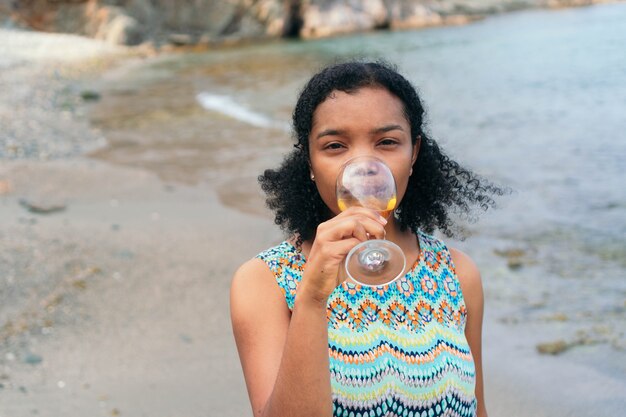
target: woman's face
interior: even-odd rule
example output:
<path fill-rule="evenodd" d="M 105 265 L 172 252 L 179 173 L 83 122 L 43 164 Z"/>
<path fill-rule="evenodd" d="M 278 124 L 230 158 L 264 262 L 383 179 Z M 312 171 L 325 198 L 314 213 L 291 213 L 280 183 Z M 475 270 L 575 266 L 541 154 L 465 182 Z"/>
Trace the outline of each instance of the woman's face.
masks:
<path fill-rule="evenodd" d="M 336 180 L 342 165 L 348 160 L 357 156 L 370 155 L 379 158 L 389 166 L 396 181 L 398 205 L 405 193 L 412 165 L 416 158 L 419 147 L 419 141 L 413 147 L 411 138 L 410 125 L 404 114 L 402 101 L 384 88 L 364 87 L 350 94 L 340 91 L 335 91 L 317 107 L 313 115 L 313 122 L 309 142 L 311 170 L 315 177 L 315 183 L 324 202 L 336 216 L 340 211 L 336 199 Z"/>

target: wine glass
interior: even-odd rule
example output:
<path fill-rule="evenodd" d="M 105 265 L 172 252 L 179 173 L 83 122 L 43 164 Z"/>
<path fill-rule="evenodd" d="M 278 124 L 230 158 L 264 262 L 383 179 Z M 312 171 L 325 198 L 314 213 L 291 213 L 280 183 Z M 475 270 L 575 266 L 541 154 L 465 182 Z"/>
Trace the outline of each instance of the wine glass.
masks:
<path fill-rule="evenodd" d="M 357 206 L 363 207 L 377 211 L 381 216 L 388 218 L 395 208 L 397 203 L 396 186 L 393 175 L 389 167 L 381 160 L 372 156 L 359 156 L 349 160 L 341 167 L 336 184 L 336 193 L 339 209 L 343 211 L 350 207 Z M 390 241 L 382 239 L 374 239 L 357 244 L 348 254 L 345 261 L 345 268 L 349 277 L 359 284 L 372 287 L 388 284 L 396 280 L 402 276 L 406 265 L 406 259 L 403 252 L 399 246 Z"/>

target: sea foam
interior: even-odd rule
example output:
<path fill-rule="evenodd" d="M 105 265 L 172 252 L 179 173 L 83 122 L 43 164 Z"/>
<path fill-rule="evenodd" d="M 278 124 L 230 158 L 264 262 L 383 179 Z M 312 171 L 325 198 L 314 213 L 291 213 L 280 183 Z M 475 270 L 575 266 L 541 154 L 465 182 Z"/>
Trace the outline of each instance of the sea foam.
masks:
<path fill-rule="evenodd" d="M 232 97 L 224 95 L 219 95 L 206 92 L 202 92 L 196 95 L 197 100 L 203 108 L 221 113 L 240 121 L 257 127 L 279 129 L 288 132 L 290 128 L 288 123 L 276 121 L 264 115 L 249 109 L 234 101 Z"/>

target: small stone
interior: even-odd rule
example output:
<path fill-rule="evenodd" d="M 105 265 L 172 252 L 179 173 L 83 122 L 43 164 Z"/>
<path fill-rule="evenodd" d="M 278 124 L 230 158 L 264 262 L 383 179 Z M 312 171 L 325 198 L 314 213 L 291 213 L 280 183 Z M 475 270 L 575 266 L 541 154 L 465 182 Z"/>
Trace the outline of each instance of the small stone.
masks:
<path fill-rule="evenodd" d="M 555 314 L 548 316 L 545 319 L 548 321 L 558 321 L 562 322 L 570 320 L 569 319 L 569 318 L 566 314 L 562 313 L 555 313 Z"/>
<path fill-rule="evenodd" d="M 93 91 L 89 90 L 85 90 L 80 93 L 81 98 L 85 101 L 97 101 L 101 99 L 101 97 L 100 93 Z"/>
<path fill-rule="evenodd" d="M 539 353 L 546 354 L 556 355 L 562 353 L 567 350 L 571 346 L 563 340 L 557 340 L 557 341 L 542 343 L 538 344 L 536 347 Z"/>
<path fill-rule="evenodd" d="M 67 205 L 61 204 L 50 203 L 40 202 L 34 202 L 23 198 L 19 200 L 20 205 L 26 208 L 29 212 L 37 214 L 48 214 L 65 210 Z"/>
<path fill-rule="evenodd" d="M 523 263 L 520 258 L 515 258 L 513 259 L 508 259 L 507 264 L 508 268 L 512 270 L 516 270 L 521 269 L 522 265 L 523 267 Z"/>
<path fill-rule="evenodd" d="M 494 252 L 497 255 L 503 257 L 507 259 L 507 265 L 509 269 L 514 270 L 520 269 L 523 266 L 526 253 L 523 249 L 514 248 L 512 249 L 495 249 Z"/>
<path fill-rule="evenodd" d="M 79 279 L 72 282 L 72 286 L 76 288 L 81 290 L 85 290 L 87 286 L 86 281 L 85 279 Z"/>
<path fill-rule="evenodd" d="M 493 252 L 497 255 L 506 258 L 519 258 L 525 255 L 527 253 L 522 249 L 495 249 Z"/>
<path fill-rule="evenodd" d="M 42 362 L 43 358 L 39 355 L 31 353 L 29 353 L 23 358 L 23 362 L 27 364 L 36 365 Z"/>
<path fill-rule="evenodd" d="M 53 311 L 55 307 L 56 307 L 62 302 L 64 298 L 62 294 L 54 294 L 54 293 L 46 297 L 43 301 L 42 299 L 41 305 L 42 307 L 49 311 Z"/>

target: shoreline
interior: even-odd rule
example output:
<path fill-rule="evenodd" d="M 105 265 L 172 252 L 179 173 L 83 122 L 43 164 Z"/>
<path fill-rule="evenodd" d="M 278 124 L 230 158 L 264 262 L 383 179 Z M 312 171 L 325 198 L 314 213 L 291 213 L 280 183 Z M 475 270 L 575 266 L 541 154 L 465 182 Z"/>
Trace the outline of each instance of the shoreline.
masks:
<path fill-rule="evenodd" d="M 213 48 L 239 46 L 261 42 L 290 39 L 310 40 L 387 30 L 391 31 L 414 30 L 436 27 L 466 24 L 492 16 L 528 10 L 554 10 L 583 7 L 619 2 L 623 0 L 478 0 L 461 2 L 449 1 L 435 3 L 393 4 L 369 4 L 359 8 L 344 7 L 341 2 L 322 4 L 294 1 L 288 10 L 280 10 L 279 2 L 270 1 L 265 6 L 265 10 L 256 10 L 253 6 L 242 4 L 221 5 L 200 3 L 180 10 L 172 17 L 172 10 L 166 7 L 145 4 L 114 7 L 93 5 L 89 6 L 67 2 L 47 6 L 39 5 L 33 9 L 0 3 L 0 27 L 16 27 L 47 31 L 51 33 L 81 33 L 93 39 L 101 39 L 114 44 L 137 45 L 165 52 L 178 49 L 203 51 Z M 205 14 L 209 17 L 204 22 L 192 24 L 187 15 Z M 229 23 L 224 27 L 224 21 L 211 16 L 221 14 Z"/>
<path fill-rule="evenodd" d="M 90 40 L 74 50 L 77 60 L 68 59 L 77 37 L 63 38 L 64 53 L 54 59 L 45 55 L 7 60 L 0 81 L 11 88 L 0 91 L 0 121 L 7 121 L 16 134 L 50 142 L 48 156 L 43 159 L 35 145 L 25 151 L 25 158 L 3 159 L 0 168 L 0 273 L 0 294 L 4 294 L 0 338 L 0 415 L 15 416 L 151 415 L 226 416 L 250 415 L 250 409 L 229 323 L 227 291 L 232 273 L 241 262 L 283 238 L 270 218 L 244 214 L 221 203 L 212 187 L 204 182 L 193 186 L 164 182 L 153 173 L 140 169 L 113 165 L 85 156 L 79 145 L 98 144 L 101 133 L 91 127 L 83 114 L 88 102 L 78 98 L 83 77 L 105 77 L 113 71 L 123 71 L 144 59 L 123 48 L 107 56 L 94 51 L 94 64 L 85 64 L 80 55 L 103 44 Z M 502 258 L 500 264 L 485 266 L 485 276 L 489 276 L 484 338 L 484 354 L 487 403 L 491 416 L 524 416 L 617 415 L 624 407 L 625 380 L 602 371 L 588 360 L 588 352 L 599 362 L 606 357 L 623 355 L 606 344 L 585 345 L 556 356 L 538 355 L 535 345 L 558 335 L 549 324 L 502 321 L 511 294 L 501 294 L 503 279 L 497 277 L 507 260 Z M 46 214 L 36 213 L 20 203 L 21 198 L 41 207 L 64 207 Z M 57 35 L 37 34 L 33 37 L 56 39 Z M 0 30 L 0 49 L 8 49 Z M 27 131 L 17 125 L 32 119 Z M 73 97 L 64 109 L 65 98 Z"/>

